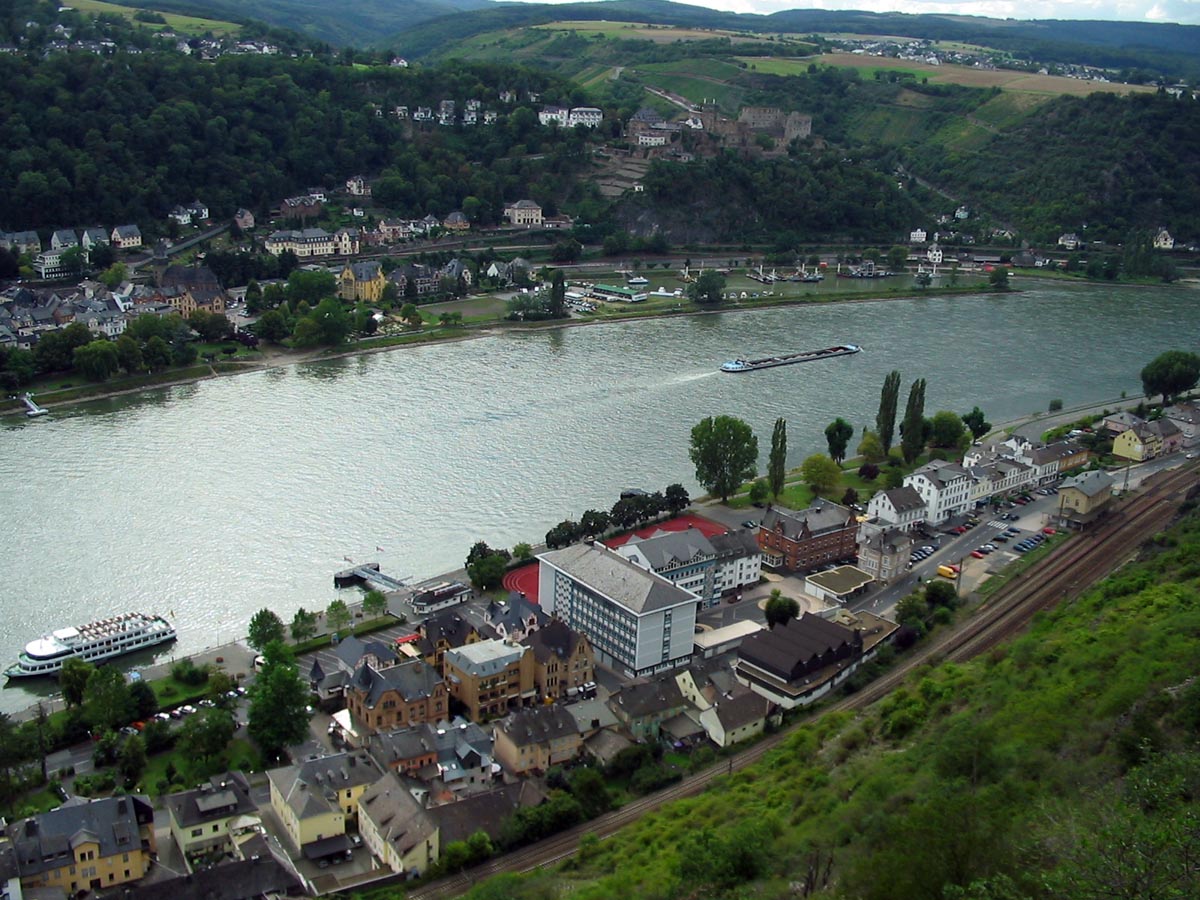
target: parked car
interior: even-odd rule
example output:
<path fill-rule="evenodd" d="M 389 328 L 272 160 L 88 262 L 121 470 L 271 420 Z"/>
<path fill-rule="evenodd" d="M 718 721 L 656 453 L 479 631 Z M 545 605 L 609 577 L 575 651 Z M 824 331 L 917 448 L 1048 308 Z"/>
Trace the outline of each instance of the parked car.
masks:
<path fill-rule="evenodd" d="M 975 558 L 980 559 L 985 559 L 985 554 L 978 550 L 973 550 L 970 555 Z"/>

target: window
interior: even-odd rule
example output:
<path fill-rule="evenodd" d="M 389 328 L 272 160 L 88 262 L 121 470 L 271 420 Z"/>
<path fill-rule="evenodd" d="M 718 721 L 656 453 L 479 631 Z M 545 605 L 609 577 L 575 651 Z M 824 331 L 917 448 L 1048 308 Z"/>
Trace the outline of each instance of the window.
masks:
<path fill-rule="evenodd" d="M 216 834 L 219 830 L 219 823 L 217 824 L 213 824 L 211 828 L 212 833 Z"/>
<path fill-rule="evenodd" d="M 191 837 L 201 837 L 203 832 L 202 828 L 198 828 L 191 831 Z"/>

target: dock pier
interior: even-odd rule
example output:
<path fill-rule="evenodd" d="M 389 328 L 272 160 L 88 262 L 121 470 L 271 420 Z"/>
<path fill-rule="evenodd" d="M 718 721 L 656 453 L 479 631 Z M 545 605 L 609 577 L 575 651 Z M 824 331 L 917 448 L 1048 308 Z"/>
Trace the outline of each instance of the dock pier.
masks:
<path fill-rule="evenodd" d="M 380 572 L 380 563 L 373 562 L 354 566 L 336 573 L 333 577 L 335 587 L 339 588 L 363 584 L 387 592 L 393 592 L 406 588 L 411 576 L 397 578 Z"/>

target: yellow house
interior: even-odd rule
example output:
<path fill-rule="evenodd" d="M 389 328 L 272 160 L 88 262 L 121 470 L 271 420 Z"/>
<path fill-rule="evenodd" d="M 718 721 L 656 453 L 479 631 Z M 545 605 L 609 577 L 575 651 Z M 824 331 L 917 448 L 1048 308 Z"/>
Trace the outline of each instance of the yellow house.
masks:
<path fill-rule="evenodd" d="M 339 275 L 339 298 L 349 301 L 376 303 L 380 301 L 383 291 L 388 282 L 379 262 L 369 261 L 368 262 L 348 263 Z"/>
<path fill-rule="evenodd" d="M 513 711 L 496 725 L 494 737 L 494 756 L 510 774 L 520 775 L 535 771 L 544 772 L 553 766 L 572 760 L 579 754 L 582 746 L 582 738 L 577 724 L 565 707 L 556 704 Z"/>
<path fill-rule="evenodd" d="M 306 845 L 345 834 L 346 823 L 356 821 L 359 800 L 368 786 L 378 779 L 380 772 L 364 752 L 338 754 L 272 770 L 268 774 L 272 807 L 296 849 L 303 850 Z"/>
<path fill-rule="evenodd" d="M 1063 482 L 1059 489 L 1059 507 L 1057 521 L 1060 526 L 1083 528 L 1101 512 L 1112 500 L 1112 489 L 1115 482 L 1112 476 L 1100 469 L 1082 473 Z"/>
<path fill-rule="evenodd" d="M 364 843 L 374 856 L 395 873 L 422 874 L 439 858 L 439 829 L 421 805 L 411 794 L 395 771 L 390 771 L 378 781 L 366 789 L 359 801 L 359 830 Z"/>
<path fill-rule="evenodd" d="M 164 800 L 170 816 L 170 828 L 173 839 L 186 859 L 216 848 L 232 847 L 231 832 L 240 826 L 244 827 L 258 821 L 258 810 L 250 795 L 249 783 L 242 772 L 232 772 L 212 777 L 209 782 L 196 789 L 168 795 Z"/>
<path fill-rule="evenodd" d="M 1131 427 L 1117 435 L 1113 442 L 1113 455 L 1138 462 L 1144 461 L 1156 457 L 1162 453 L 1162 438 L 1158 433 L 1148 427 L 1143 423 Z"/>
<path fill-rule="evenodd" d="M 44 887 L 56 888 L 70 895 L 83 891 L 104 889 L 138 880 L 145 875 L 156 852 L 153 807 L 143 798 L 135 795 L 100 799 L 74 805 L 70 804 L 16 823 L 9 832 L 22 887 L 28 889 Z"/>

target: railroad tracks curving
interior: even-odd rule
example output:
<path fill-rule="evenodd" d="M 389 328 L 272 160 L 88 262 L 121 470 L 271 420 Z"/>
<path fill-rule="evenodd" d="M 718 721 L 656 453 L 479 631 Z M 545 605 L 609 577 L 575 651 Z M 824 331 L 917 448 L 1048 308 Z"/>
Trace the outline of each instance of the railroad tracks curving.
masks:
<path fill-rule="evenodd" d="M 1127 562 L 1145 540 L 1171 522 L 1198 477 L 1194 465 L 1153 475 L 1135 494 L 1125 498 L 1107 519 L 1097 524 L 1092 531 L 1072 537 L 999 591 L 960 627 L 908 653 L 897 666 L 854 694 L 826 706 L 815 713 L 862 709 L 878 701 L 904 682 L 912 671 L 932 660 L 965 661 L 1020 633 L 1035 614 L 1081 592 Z M 405 895 L 413 900 L 435 900 L 462 895 L 479 881 L 501 873 L 523 873 L 561 861 L 575 853 L 580 837 L 590 833 L 602 839 L 666 803 L 699 793 L 715 779 L 758 762 L 788 738 L 792 728 L 770 736 L 714 766 L 650 796 L 644 797 L 591 821 L 463 872 L 414 889 Z M 811 715 L 796 725 L 811 721 Z"/>

